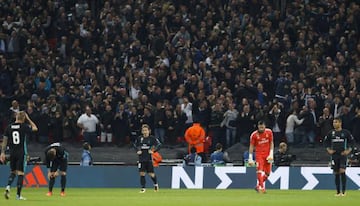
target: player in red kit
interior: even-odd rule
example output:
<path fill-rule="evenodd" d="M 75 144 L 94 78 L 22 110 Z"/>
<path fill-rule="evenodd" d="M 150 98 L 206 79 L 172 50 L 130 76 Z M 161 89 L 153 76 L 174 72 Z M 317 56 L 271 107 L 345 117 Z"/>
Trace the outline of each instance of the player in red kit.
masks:
<path fill-rule="evenodd" d="M 273 161 L 273 151 L 274 147 L 273 140 L 273 134 L 271 129 L 266 128 L 264 121 L 259 121 L 257 127 L 259 128 L 251 134 L 250 138 L 249 155 L 248 164 L 251 166 L 255 164 L 253 157 L 253 153 L 256 148 L 256 160 L 257 182 L 256 191 L 261 193 L 265 193 L 265 182 L 270 174 L 271 170 L 271 165 Z"/>

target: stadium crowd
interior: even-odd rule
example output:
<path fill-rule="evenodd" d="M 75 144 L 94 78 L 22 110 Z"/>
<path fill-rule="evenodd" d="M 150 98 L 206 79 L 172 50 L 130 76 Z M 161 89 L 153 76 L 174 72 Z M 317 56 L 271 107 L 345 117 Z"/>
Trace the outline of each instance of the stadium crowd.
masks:
<path fill-rule="evenodd" d="M 82 133 L 76 121 L 88 105 L 100 121 L 97 131 L 101 142 L 117 145 L 127 144 L 138 135 L 142 123 L 148 124 L 156 137 L 166 144 L 175 144 L 181 142 L 185 129 L 197 120 L 212 138 L 214 148 L 217 142 L 223 143 L 225 149 L 238 142 L 248 145 L 250 133 L 255 129 L 257 120 L 265 119 L 267 126 L 274 131 L 275 145 L 282 141 L 295 146 L 300 145 L 315 146 L 332 127 L 332 117 L 341 116 L 344 128 L 349 130 L 360 144 L 360 45 L 359 38 L 360 14 L 359 1 L 343 0 L 296 0 L 292 1 L 262 0 L 139 0 L 135 1 L 129 0 L 0 0 L 0 115 L 3 129 L 11 119 L 14 111 L 25 110 L 38 126 L 39 130 L 31 139 L 43 143 L 78 140 Z"/>

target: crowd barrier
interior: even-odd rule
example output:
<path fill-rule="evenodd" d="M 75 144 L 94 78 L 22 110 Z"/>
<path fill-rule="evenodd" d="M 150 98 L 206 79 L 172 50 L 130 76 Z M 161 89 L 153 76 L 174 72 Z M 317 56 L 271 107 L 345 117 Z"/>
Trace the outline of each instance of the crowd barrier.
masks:
<path fill-rule="evenodd" d="M 199 167 L 165 166 L 161 166 L 155 170 L 161 188 L 184 189 L 201 189 L 205 188 L 212 189 L 224 189 L 255 188 L 256 180 L 255 168 L 238 166 Z M 67 186 L 71 188 L 139 188 L 139 179 L 138 168 L 135 166 L 95 166 L 89 167 L 73 166 L 69 166 L 68 171 Z M 287 190 L 288 189 L 312 190 L 321 189 L 334 189 L 334 178 L 332 171 L 329 167 L 274 167 L 270 176 L 266 184 L 267 188 Z M 48 183 L 47 176 L 47 168 L 42 165 L 32 165 L 27 167 L 24 180 L 25 187 L 46 187 Z M 360 190 L 360 167 L 349 167 L 346 171 L 348 189 L 353 190 Z M 1 164 L 0 169 L 0 185 L 6 184 L 9 171 L 9 167 Z M 153 184 L 147 176 L 147 182 L 149 187 Z M 59 180 L 57 180 L 55 186 L 59 186 Z"/>

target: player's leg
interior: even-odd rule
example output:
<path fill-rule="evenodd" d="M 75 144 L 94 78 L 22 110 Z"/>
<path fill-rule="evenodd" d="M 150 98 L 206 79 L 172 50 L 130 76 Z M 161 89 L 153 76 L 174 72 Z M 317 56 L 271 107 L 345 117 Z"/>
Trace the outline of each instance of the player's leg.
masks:
<path fill-rule="evenodd" d="M 340 159 L 339 164 L 339 173 L 341 180 L 341 187 L 342 191 L 341 195 L 344 196 L 345 196 L 346 189 L 346 185 L 347 179 L 345 171 L 346 171 L 347 161 L 346 156 L 342 156 Z"/>
<path fill-rule="evenodd" d="M 22 158 L 19 158 L 19 162 L 18 160 L 16 164 L 17 170 L 17 177 L 18 175 L 17 184 L 17 192 L 16 199 L 20 200 L 24 200 L 27 198 L 22 197 L 21 193 L 23 185 L 24 176 L 24 172 L 27 161 L 26 162 L 27 156 L 28 155 L 22 155 Z"/>
<path fill-rule="evenodd" d="M 17 181 L 17 193 L 16 198 L 19 200 L 26 200 L 26 198 L 25 198 L 21 195 L 22 187 L 23 187 L 24 173 L 23 171 L 17 171 L 18 180 Z"/>
<path fill-rule="evenodd" d="M 262 192 L 264 189 L 264 184 L 265 174 L 264 167 L 266 160 L 265 158 L 260 157 L 256 157 L 257 171 L 257 183 L 258 181 L 257 187 L 257 191 Z"/>
<path fill-rule="evenodd" d="M 146 191 L 145 188 L 146 186 L 145 173 L 146 175 L 145 171 L 146 171 L 144 162 L 139 162 L 138 165 L 139 172 L 140 178 L 140 182 L 141 188 L 140 193 L 144 193 Z"/>
<path fill-rule="evenodd" d="M 61 191 L 60 195 L 63 196 L 65 196 L 65 191 L 66 183 L 67 179 L 66 181 L 66 176 L 67 166 L 68 164 L 66 159 L 65 159 L 61 161 L 60 166 L 61 186 Z"/>
<path fill-rule="evenodd" d="M 57 161 L 53 161 L 50 169 L 50 174 L 48 178 L 49 178 L 48 193 L 45 195 L 50 196 L 52 196 L 52 193 L 55 182 L 55 179 L 57 175 L 57 171 L 59 166 L 59 163 Z"/>
<path fill-rule="evenodd" d="M 266 188 L 266 182 L 271 172 L 271 167 L 272 167 L 271 163 L 270 163 L 267 161 L 265 161 L 264 164 L 264 175 L 263 179 L 264 183 L 263 181 L 264 186 L 263 187 L 265 191 Z"/>
<path fill-rule="evenodd" d="M 159 189 L 159 188 L 156 175 L 154 172 L 154 168 L 152 162 L 149 162 L 148 166 L 147 171 L 153 182 L 154 186 L 154 190 L 156 193 Z"/>
<path fill-rule="evenodd" d="M 15 156 L 16 155 L 11 155 L 10 158 L 10 170 L 11 170 L 5 190 L 4 195 L 5 199 L 9 199 L 10 197 L 10 192 L 11 186 L 16 176 L 16 164 L 17 160 Z"/>
<path fill-rule="evenodd" d="M 337 191 L 335 195 L 335 196 L 339 196 L 341 195 L 340 190 L 340 177 L 339 168 L 340 170 L 339 159 L 337 158 L 332 158 L 332 162 L 331 160 L 333 172 L 335 176 L 335 181 L 336 191 Z"/>
<path fill-rule="evenodd" d="M 60 171 L 61 181 L 60 179 L 61 183 L 61 191 L 60 196 L 65 196 L 65 191 L 67 179 L 66 178 L 66 171 Z"/>
<path fill-rule="evenodd" d="M 11 154 L 10 157 L 10 174 L 8 178 L 8 182 L 5 189 L 4 196 L 7 199 L 11 198 L 10 197 L 10 192 L 11 186 L 14 180 L 15 180 L 16 174 L 17 164 L 16 164 L 18 160 L 16 155 L 15 154 Z"/>

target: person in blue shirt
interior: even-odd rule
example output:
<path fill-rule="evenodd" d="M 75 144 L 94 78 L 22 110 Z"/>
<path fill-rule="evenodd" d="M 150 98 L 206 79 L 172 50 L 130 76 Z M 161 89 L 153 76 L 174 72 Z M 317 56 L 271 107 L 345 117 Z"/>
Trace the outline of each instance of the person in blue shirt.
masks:
<path fill-rule="evenodd" d="M 185 165 L 194 166 L 201 166 L 202 161 L 202 157 L 196 153 L 196 149 L 195 147 L 191 147 L 190 150 L 190 154 L 189 154 L 184 157 Z"/>
<path fill-rule="evenodd" d="M 91 145 L 87 142 L 86 141 L 83 145 L 83 149 L 84 149 L 82 154 L 81 163 L 80 161 L 80 166 L 89 166 L 93 165 L 93 162 L 92 157 L 90 152 L 91 148 Z"/>
<path fill-rule="evenodd" d="M 211 164 L 216 166 L 217 165 L 223 165 L 225 164 L 224 157 L 223 147 L 221 143 L 217 143 L 215 147 L 216 150 L 212 153 L 210 157 L 211 161 Z"/>

